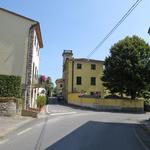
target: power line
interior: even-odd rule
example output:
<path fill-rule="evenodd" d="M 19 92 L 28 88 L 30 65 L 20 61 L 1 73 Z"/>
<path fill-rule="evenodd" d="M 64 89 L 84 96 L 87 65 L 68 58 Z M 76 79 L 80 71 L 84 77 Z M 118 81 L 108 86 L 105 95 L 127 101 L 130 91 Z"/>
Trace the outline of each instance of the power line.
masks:
<path fill-rule="evenodd" d="M 118 22 L 110 31 L 99 43 L 89 54 L 87 57 L 88 58 L 90 58 L 98 49 L 110 36 L 122 23 L 131 13 L 139 4 L 142 0 L 137 0 L 125 14 Z"/>

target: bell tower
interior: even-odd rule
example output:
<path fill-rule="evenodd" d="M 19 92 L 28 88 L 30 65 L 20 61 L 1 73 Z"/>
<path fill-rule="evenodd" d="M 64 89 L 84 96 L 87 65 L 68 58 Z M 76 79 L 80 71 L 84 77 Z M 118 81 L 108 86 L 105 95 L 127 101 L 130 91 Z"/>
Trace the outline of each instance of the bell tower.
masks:
<path fill-rule="evenodd" d="M 73 55 L 72 50 L 64 50 L 62 55 L 63 57 L 63 65 L 67 59 L 72 59 L 73 57 L 72 58 Z"/>

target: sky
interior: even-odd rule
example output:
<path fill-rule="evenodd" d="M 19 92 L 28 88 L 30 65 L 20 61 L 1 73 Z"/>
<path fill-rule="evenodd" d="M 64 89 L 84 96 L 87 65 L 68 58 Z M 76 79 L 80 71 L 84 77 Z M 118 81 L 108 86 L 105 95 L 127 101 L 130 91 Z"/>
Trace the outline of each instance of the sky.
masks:
<path fill-rule="evenodd" d="M 41 29 L 44 46 L 40 51 L 40 68 L 39 72 L 43 75 L 50 76 L 53 82 L 58 78 L 62 78 L 62 63 L 63 61 L 62 56 L 63 50 L 67 50 L 69 49 L 73 50 L 73 56 L 76 58 L 86 58 L 88 55 L 115 25 L 128 10 L 137 0 L 0 0 L 0 7 L 4 8 L 22 15 L 31 18 L 40 22 Z M 137 35 L 144 39 L 148 43 L 150 43 L 150 37 L 147 32 L 150 25 L 150 0 L 143 0 L 137 7 L 129 16 L 99 49 L 91 56 L 91 59 L 105 60 L 105 59 L 109 54 L 109 50 L 113 44 L 127 36 Z"/>

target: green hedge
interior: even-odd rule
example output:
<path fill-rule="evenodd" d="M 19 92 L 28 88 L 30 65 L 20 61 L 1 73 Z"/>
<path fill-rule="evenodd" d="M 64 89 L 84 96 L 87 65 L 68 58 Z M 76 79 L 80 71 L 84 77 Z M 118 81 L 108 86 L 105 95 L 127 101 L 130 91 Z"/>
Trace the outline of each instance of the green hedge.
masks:
<path fill-rule="evenodd" d="M 9 75 L 11 76 L 7 75 L 0 75 L 0 97 L 13 97 L 20 98 L 21 96 L 21 77 L 17 76 Z"/>

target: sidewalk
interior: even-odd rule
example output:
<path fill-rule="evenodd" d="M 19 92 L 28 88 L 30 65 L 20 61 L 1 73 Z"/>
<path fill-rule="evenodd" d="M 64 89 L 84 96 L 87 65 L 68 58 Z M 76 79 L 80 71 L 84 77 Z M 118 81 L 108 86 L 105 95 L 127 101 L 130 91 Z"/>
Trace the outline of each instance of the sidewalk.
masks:
<path fill-rule="evenodd" d="M 38 113 L 37 118 L 29 117 L 28 117 L 17 115 L 13 117 L 10 117 L 0 116 L 0 141 L 3 140 L 4 136 L 10 132 L 13 131 L 27 123 L 32 121 L 38 118 L 39 120 L 39 118 L 43 118 L 47 116 L 46 112 L 45 111 L 45 107 L 41 110 L 42 111 Z"/>
<path fill-rule="evenodd" d="M 27 123 L 35 119 L 36 118 L 26 117 L 20 116 L 18 115 L 17 117 L 17 115 L 13 117 L 8 117 L 0 116 L 0 140 L 2 140 L 5 135 L 14 130 Z"/>

